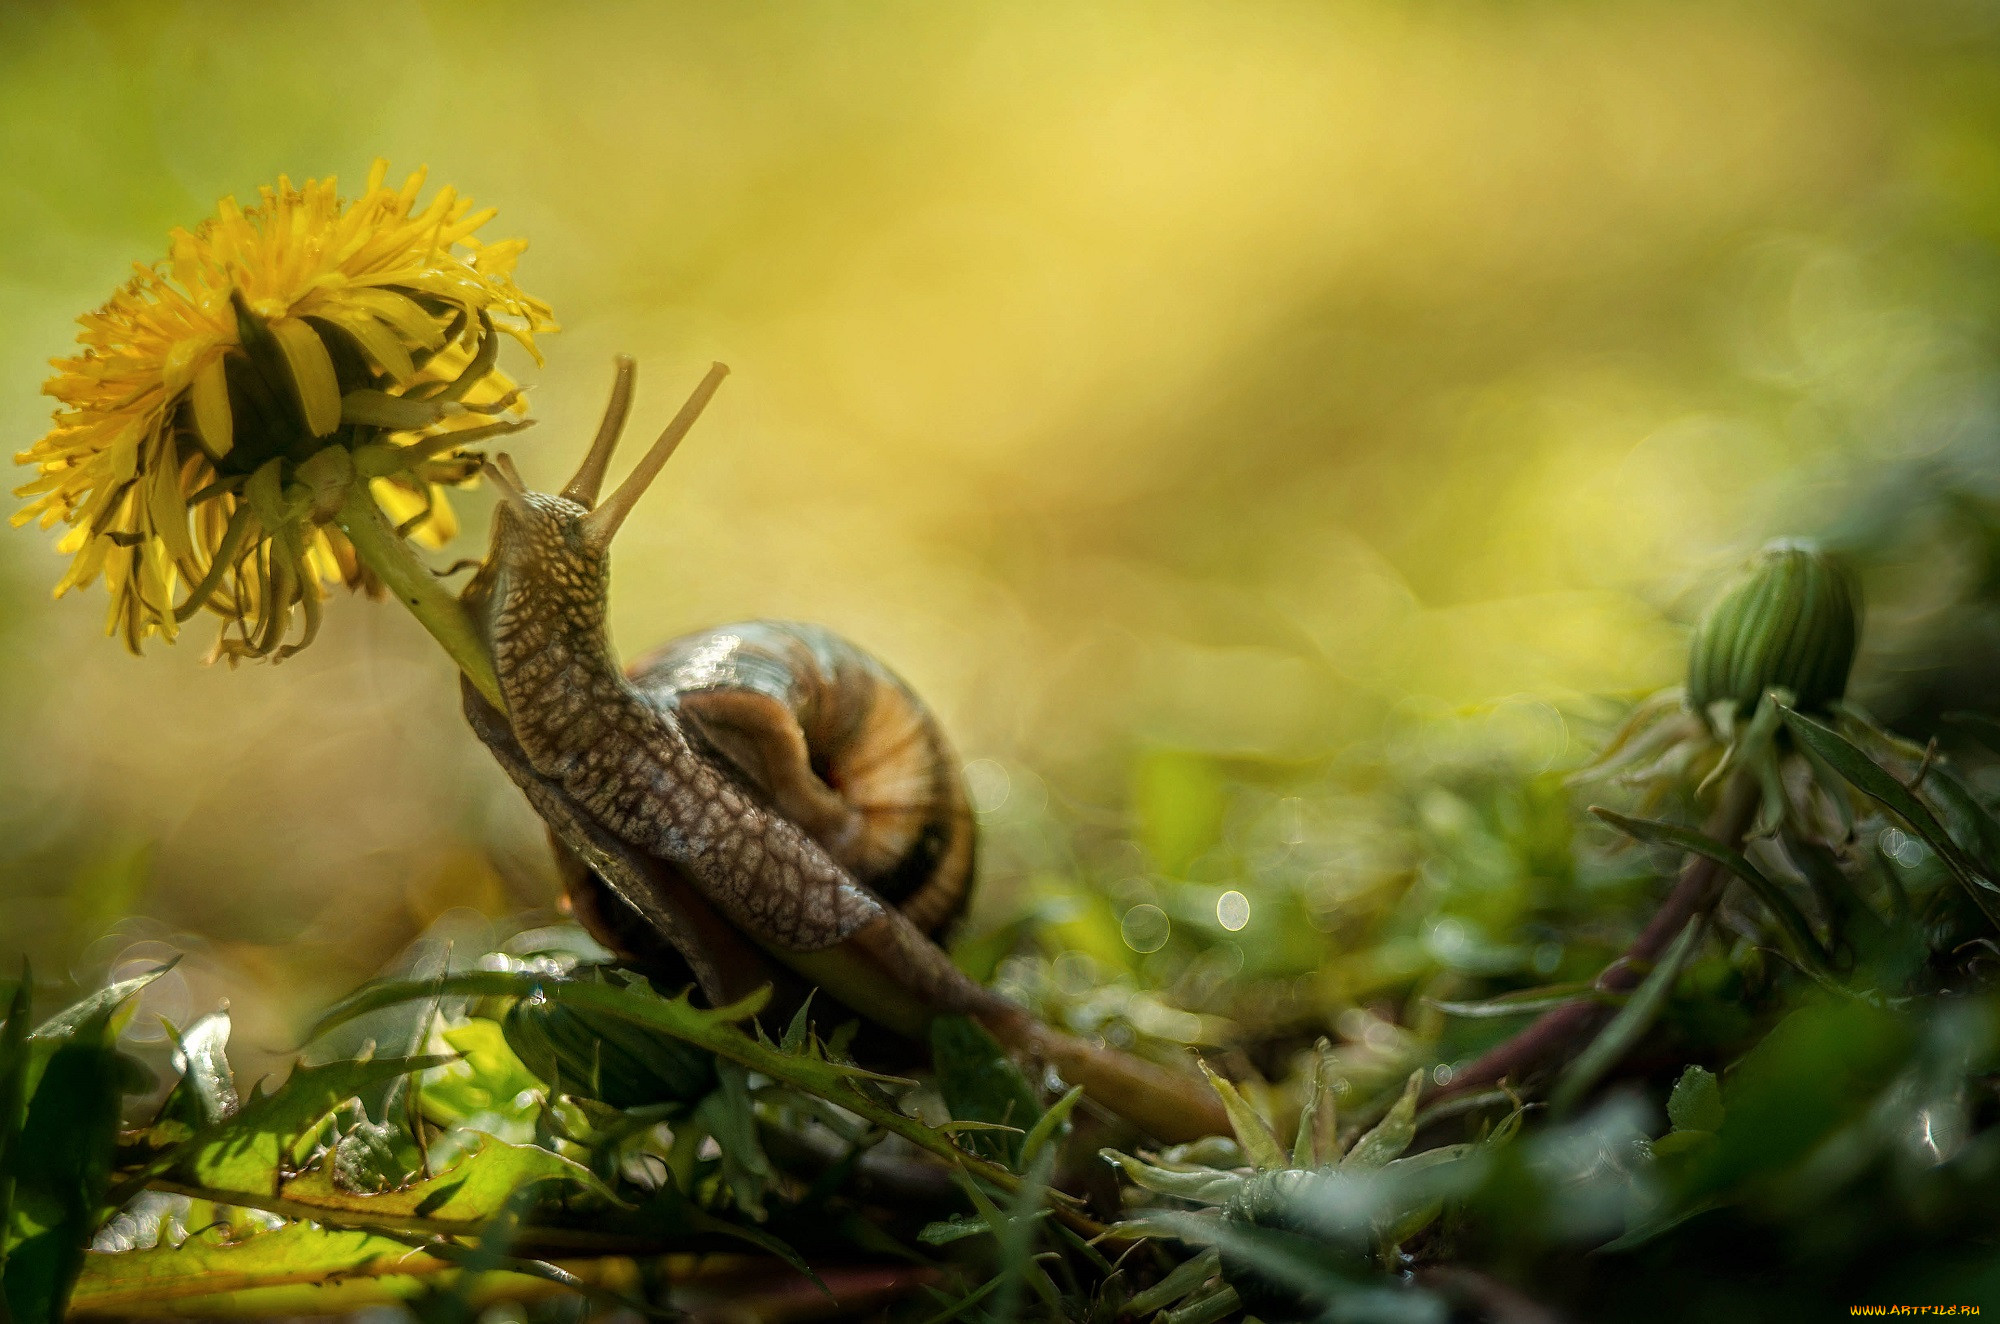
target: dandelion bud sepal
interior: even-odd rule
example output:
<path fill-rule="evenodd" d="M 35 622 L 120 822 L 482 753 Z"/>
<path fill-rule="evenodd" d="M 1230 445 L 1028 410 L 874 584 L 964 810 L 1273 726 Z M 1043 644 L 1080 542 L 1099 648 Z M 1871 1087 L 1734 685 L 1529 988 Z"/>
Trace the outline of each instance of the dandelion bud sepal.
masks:
<path fill-rule="evenodd" d="M 1832 556 L 1808 541 L 1782 540 L 1768 544 L 1703 616 L 1691 641 L 1686 702 L 1705 722 L 1731 725 L 1754 716 L 1768 690 L 1784 690 L 1801 711 L 1825 711 L 1844 696 L 1857 645 L 1860 595 L 1844 567 Z"/>

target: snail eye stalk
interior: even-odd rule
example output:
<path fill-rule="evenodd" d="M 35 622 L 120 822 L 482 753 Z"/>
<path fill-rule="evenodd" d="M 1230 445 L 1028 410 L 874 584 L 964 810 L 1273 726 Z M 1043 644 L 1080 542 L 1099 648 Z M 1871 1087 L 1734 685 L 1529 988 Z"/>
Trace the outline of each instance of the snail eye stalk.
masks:
<path fill-rule="evenodd" d="M 607 469 L 628 417 L 635 387 L 636 363 L 630 356 L 620 355 L 615 359 L 615 376 L 612 392 L 598 430 L 589 451 L 574 476 L 564 488 L 561 495 L 588 509 L 596 504 Z"/>
<path fill-rule="evenodd" d="M 498 493 L 506 504 L 523 513 L 528 510 L 527 489 L 509 454 L 503 452 L 486 459 L 484 471 L 492 480 Z"/>
<path fill-rule="evenodd" d="M 726 365 L 715 362 L 677 414 L 639 463 L 614 492 L 584 518 L 585 536 L 601 550 L 608 547 L 618 529 L 700 416 L 728 373 Z"/>

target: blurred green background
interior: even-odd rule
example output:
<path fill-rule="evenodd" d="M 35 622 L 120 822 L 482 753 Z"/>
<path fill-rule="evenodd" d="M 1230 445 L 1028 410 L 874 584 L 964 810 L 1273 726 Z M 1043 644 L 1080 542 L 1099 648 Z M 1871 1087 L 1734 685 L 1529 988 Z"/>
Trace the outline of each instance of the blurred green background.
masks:
<path fill-rule="evenodd" d="M 1342 907 L 1425 880 L 1427 841 L 1464 866 L 1478 825 L 1439 782 L 1472 765 L 1532 773 L 1576 764 L 1624 697 L 1676 680 L 1684 627 L 1716 576 L 1774 533 L 1829 534 L 1863 558 L 1873 607 L 1859 690 L 1890 716 L 1989 676 L 1996 632 L 1979 604 L 1997 561 L 1977 535 L 1993 495 L 2000 211 L 2000 9 L 1988 4 L 781 4 L 63 4 L 11 2 L 0 17 L 0 428 L 22 449 L 47 427 L 44 363 L 164 235 L 283 173 L 359 180 L 378 154 L 501 209 L 487 236 L 526 235 L 521 283 L 557 309 L 546 369 L 515 358 L 542 424 L 512 448 L 531 483 L 555 485 L 576 462 L 621 351 L 641 359 L 638 434 L 661 425 L 712 358 L 735 372 L 690 445 L 620 539 L 614 629 L 628 654 L 693 627 L 760 614 L 820 619 L 882 654 L 939 710 L 971 765 L 991 844 L 972 937 L 1039 915 L 1045 952 L 1116 965 L 1159 948 L 1151 907 L 1245 959 L 1315 982 L 1328 1016 L 1366 990 L 1325 985 L 1347 949 Z M 301 1015 L 432 932 L 465 941 L 554 894 L 538 824 L 462 724 L 446 659 L 392 606 L 341 600 L 319 645 L 284 666 L 203 667 L 204 631 L 136 660 L 103 635 L 101 593 L 53 601 L 54 539 L 29 528 L 0 539 L 0 955 L 79 982 L 171 949 L 190 953 L 152 1008 L 178 1020 L 231 996 L 245 1059 L 291 1047 Z M 1429 959 L 1482 950 L 1463 928 L 1422 930 Z M 1506 913 L 1488 936 L 1544 975 Z M 485 496 L 472 496 L 463 556 L 482 551 Z M 1566 862 L 1508 856 L 1507 869 L 1565 877 Z"/>

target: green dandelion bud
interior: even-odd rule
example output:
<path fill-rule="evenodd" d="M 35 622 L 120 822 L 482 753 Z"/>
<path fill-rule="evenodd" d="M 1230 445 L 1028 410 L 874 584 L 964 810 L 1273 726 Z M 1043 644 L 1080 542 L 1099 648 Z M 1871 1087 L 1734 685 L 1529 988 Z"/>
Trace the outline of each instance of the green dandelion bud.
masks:
<path fill-rule="evenodd" d="M 1688 705 L 1709 721 L 1714 704 L 1729 702 L 1738 718 L 1752 715 L 1768 689 L 1784 689 L 1801 711 L 1823 710 L 1844 695 L 1857 644 L 1860 611 L 1859 592 L 1846 571 L 1833 557 L 1810 542 L 1786 539 L 1767 544 L 1704 615 L 1692 638 L 1687 685 Z"/>

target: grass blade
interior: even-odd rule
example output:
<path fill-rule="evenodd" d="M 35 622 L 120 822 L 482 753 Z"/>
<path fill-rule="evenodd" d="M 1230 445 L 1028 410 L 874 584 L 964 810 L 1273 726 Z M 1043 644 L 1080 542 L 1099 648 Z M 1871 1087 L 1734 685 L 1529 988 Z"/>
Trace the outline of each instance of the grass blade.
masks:
<path fill-rule="evenodd" d="M 1697 943 L 1705 917 L 1693 916 L 1658 964 L 1637 989 L 1628 1003 L 1577 1058 L 1556 1088 L 1550 1103 L 1558 1113 L 1566 1112 L 1603 1078 L 1648 1030 L 1659 1013 Z"/>

